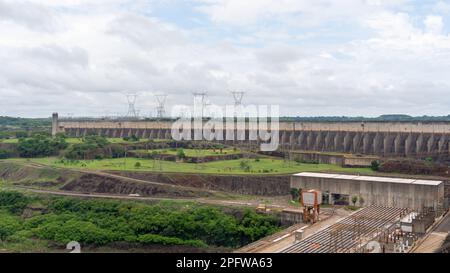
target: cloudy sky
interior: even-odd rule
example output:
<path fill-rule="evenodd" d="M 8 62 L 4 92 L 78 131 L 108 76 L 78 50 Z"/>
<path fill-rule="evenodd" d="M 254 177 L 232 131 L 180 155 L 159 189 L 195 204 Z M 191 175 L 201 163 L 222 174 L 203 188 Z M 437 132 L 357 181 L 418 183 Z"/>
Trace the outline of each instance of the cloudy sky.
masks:
<path fill-rule="evenodd" d="M 328 115 L 369 116 L 398 113 L 416 115 L 450 115 L 450 0 L 174 0 L 0 0 L 0 115 L 39 117 L 46 117 L 55 111 L 63 115 L 73 114 L 77 116 L 124 114 L 128 111 L 124 92 L 139 92 L 137 107 L 143 115 L 155 114 L 155 94 L 167 93 L 168 112 L 172 105 L 191 103 L 192 92 L 201 91 L 208 92 L 211 103 L 228 104 L 233 102 L 229 90 L 245 91 L 244 104 L 279 104 L 282 114 L 300 116 Z"/>

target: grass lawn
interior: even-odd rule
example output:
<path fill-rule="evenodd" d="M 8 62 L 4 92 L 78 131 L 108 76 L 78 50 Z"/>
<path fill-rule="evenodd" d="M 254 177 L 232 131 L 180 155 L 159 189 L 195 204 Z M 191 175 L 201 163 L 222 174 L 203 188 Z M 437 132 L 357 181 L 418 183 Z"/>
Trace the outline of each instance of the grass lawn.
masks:
<path fill-rule="evenodd" d="M 219 149 L 199 149 L 201 150 L 193 149 L 183 149 L 184 153 L 187 157 L 196 157 L 215 156 L 220 155 L 235 154 L 239 154 L 240 152 L 239 150 L 229 149 L 222 149 L 222 154 Z M 154 150 L 137 150 L 134 152 L 143 153 L 151 153 L 149 154 L 156 152 L 161 154 L 176 155 L 177 155 L 179 149 L 156 149 Z"/>
<path fill-rule="evenodd" d="M 18 143 L 18 139 L 13 138 L 11 139 L 2 139 L 1 138 L 0 143 Z"/>
<path fill-rule="evenodd" d="M 292 162 L 294 161 L 286 162 L 282 159 L 262 158 L 257 161 L 253 159 L 247 159 L 250 171 L 241 170 L 240 164 L 245 159 L 219 161 L 195 164 L 191 163 L 184 163 L 147 159 L 130 158 L 78 161 L 72 162 L 55 158 L 40 158 L 38 159 L 28 159 L 32 162 L 58 167 L 80 169 L 103 170 L 149 171 L 158 172 L 202 173 L 207 174 L 241 174 L 245 175 L 272 174 L 288 174 L 309 171 L 315 172 L 322 171 L 370 174 L 374 173 L 370 168 L 344 168 L 337 165 L 327 164 L 311 164 Z M 26 159 L 8 159 L 12 161 L 26 162 Z M 136 162 L 140 162 L 140 167 L 136 167 Z"/>

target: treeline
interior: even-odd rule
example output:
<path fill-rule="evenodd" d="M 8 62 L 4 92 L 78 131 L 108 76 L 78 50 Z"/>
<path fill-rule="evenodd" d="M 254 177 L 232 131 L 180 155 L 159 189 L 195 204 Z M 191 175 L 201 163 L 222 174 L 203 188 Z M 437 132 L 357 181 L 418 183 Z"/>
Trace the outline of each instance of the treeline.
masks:
<path fill-rule="evenodd" d="M 30 197 L 17 192 L 0 192 L 0 242 L 13 243 L 24 243 L 30 240 L 37 239 L 45 240 L 64 245 L 71 241 L 77 241 L 83 244 L 101 246 L 116 242 L 125 242 L 146 245 L 187 245 L 197 247 L 205 247 L 212 246 L 236 248 L 271 234 L 279 230 L 278 222 L 273 216 L 261 215 L 249 210 L 245 210 L 239 213 L 227 213 L 216 207 L 194 204 L 184 205 L 173 203 L 162 203 L 155 205 L 133 202 L 126 202 L 95 200 L 84 200 L 68 198 L 54 198 Z M 26 209 L 36 206 L 40 208 L 38 214 L 35 209 L 32 217 L 24 217 Z"/>
<path fill-rule="evenodd" d="M 36 157 L 40 157 L 56 155 L 58 154 L 60 150 L 67 149 L 68 145 L 63 135 L 59 135 L 53 138 L 47 135 L 43 134 L 37 134 L 30 138 L 20 138 L 18 142 L 17 149 L 21 157 L 29 158 Z"/>
<path fill-rule="evenodd" d="M 420 116 L 398 115 L 382 115 L 374 118 L 358 116 L 360 117 L 335 116 L 329 116 L 307 117 L 281 117 L 279 121 L 294 122 L 348 122 L 401 122 L 401 121 L 408 122 L 450 122 L 450 115 L 444 116 Z"/>
<path fill-rule="evenodd" d="M 14 117 L 0 116 L 0 131 L 12 131 L 17 130 L 34 131 L 38 130 L 43 131 L 48 131 L 51 126 L 51 118 L 24 118 Z"/>

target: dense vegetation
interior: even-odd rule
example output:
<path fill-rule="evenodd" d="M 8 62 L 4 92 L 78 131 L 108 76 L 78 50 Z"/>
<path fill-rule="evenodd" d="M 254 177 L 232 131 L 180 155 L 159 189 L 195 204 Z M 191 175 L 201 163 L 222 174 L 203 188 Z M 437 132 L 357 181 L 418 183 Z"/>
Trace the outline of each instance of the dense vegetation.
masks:
<path fill-rule="evenodd" d="M 449 166 L 441 163 L 433 162 L 431 158 L 427 158 L 426 160 L 420 160 L 404 158 L 405 159 L 393 159 L 387 160 L 380 165 L 378 169 L 382 172 L 391 173 L 399 173 L 417 175 L 427 175 L 446 176 L 450 176 L 450 170 Z"/>
<path fill-rule="evenodd" d="M 41 134 L 37 134 L 29 138 L 20 138 L 18 142 L 17 149 L 21 157 L 29 158 L 36 157 L 43 157 L 48 156 L 57 155 L 59 151 L 65 149 L 68 145 L 65 140 L 64 136 L 58 136 L 54 138 L 46 135 Z"/>
<path fill-rule="evenodd" d="M 5 138 L 14 137 L 16 131 L 49 131 L 51 124 L 51 119 L 49 118 L 36 119 L 30 118 L 22 118 L 10 117 L 0 116 L 0 138 Z"/>
<path fill-rule="evenodd" d="M 268 235 L 278 230 L 277 220 L 270 216 L 257 214 L 250 210 L 239 211 L 239 213 L 227 213 L 216 207 L 194 204 L 162 203 L 155 205 L 133 202 L 126 202 L 95 200 L 84 200 L 68 198 L 54 198 L 30 197 L 18 192 L 0 192 L 0 243 L 19 243 L 35 239 L 46 240 L 63 245 L 73 240 L 85 244 L 100 246 L 115 242 L 168 245 L 187 245 L 197 247 L 217 246 L 228 247 L 238 247 Z M 25 211 L 31 209 L 35 212 L 31 215 Z"/>
<path fill-rule="evenodd" d="M 70 147 L 65 155 L 68 159 L 90 159 L 95 158 L 100 159 L 105 157 L 105 153 L 101 150 L 104 148 L 110 143 L 106 138 L 99 136 L 87 136 L 83 138 L 81 143 L 75 144 Z"/>

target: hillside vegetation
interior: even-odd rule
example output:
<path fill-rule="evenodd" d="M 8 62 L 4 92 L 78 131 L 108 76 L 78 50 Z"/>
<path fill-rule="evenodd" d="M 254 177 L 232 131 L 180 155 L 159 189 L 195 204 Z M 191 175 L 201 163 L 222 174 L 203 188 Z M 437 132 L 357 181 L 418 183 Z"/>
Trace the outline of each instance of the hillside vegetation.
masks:
<path fill-rule="evenodd" d="M 277 220 L 271 216 L 257 214 L 252 210 L 224 211 L 216 207 L 189 203 L 180 203 L 166 202 L 155 204 L 98 200 L 89 200 L 69 198 L 29 196 L 19 192 L 11 191 L 0 191 L 0 247 L 19 252 L 24 245 L 27 249 L 31 246 L 45 248 L 51 246 L 64 247 L 69 241 L 76 241 L 84 245 L 89 245 L 97 247 L 119 242 L 143 245 L 185 245 L 206 250 L 210 247 L 217 247 L 236 248 L 271 234 L 279 230 Z"/>

